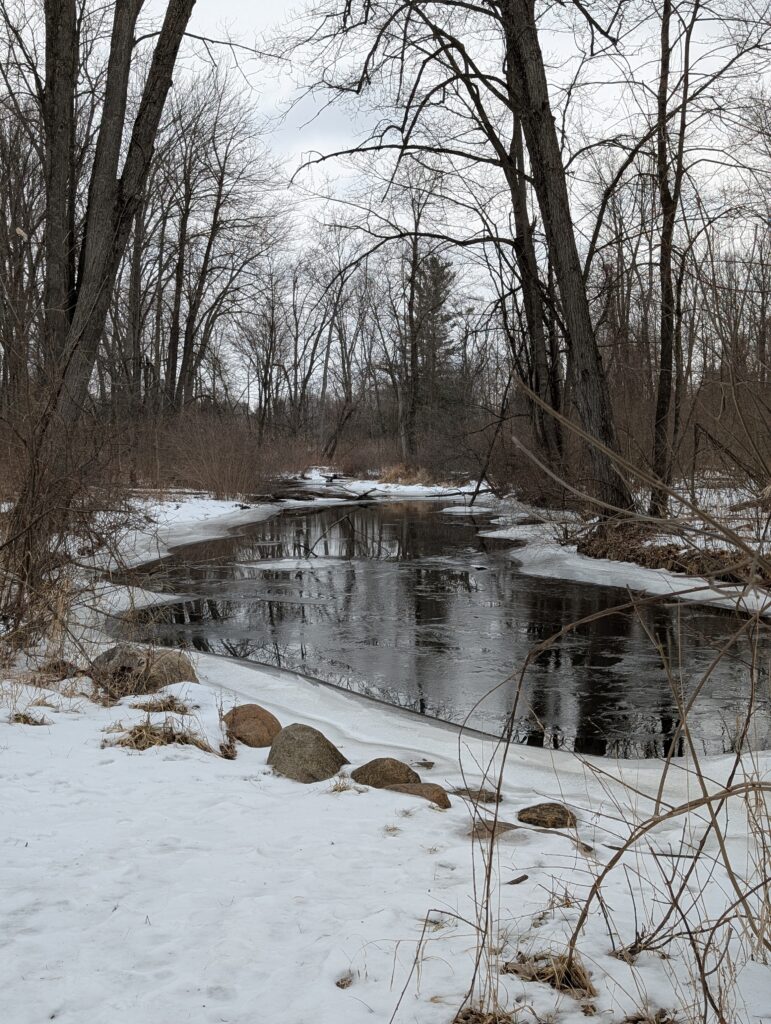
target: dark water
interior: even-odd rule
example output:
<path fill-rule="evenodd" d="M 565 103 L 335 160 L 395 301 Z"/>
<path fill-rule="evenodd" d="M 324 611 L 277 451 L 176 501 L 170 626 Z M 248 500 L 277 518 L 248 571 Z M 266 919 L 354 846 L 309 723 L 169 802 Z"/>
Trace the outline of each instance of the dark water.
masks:
<path fill-rule="evenodd" d="M 625 590 L 530 576 L 517 572 L 509 543 L 479 537 L 490 519 L 446 514 L 434 502 L 412 502 L 291 512 L 254 526 L 243 535 L 177 549 L 171 559 L 148 569 L 142 582 L 147 588 L 184 593 L 187 599 L 155 610 L 117 628 L 138 638 L 254 660 L 296 670 L 428 715 L 485 729 L 499 732 L 517 699 L 518 675 L 530 650 L 569 623 L 629 600 Z M 736 615 L 674 603 L 647 608 L 642 614 L 609 614 L 562 637 L 538 656 L 526 672 L 516 709 L 517 739 L 531 745 L 565 747 L 596 755 L 663 757 L 671 747 L 680 716 L 672 685 L 687 700 L 722 646 L 743 623 Z M 707 678 L 689 721 L 700 750 L 713 753 L 734 748 L 748 704 L 752 637 L 744 633 Z M 754 718 L 753 745 L 771 746 L 768 694 L 769 636 L 760 637 L 759 709 Z M 670 665 L 669 679 L 657 644 Z M 673 752 L 682 753 L 682 740 L 677 740 Z"/>

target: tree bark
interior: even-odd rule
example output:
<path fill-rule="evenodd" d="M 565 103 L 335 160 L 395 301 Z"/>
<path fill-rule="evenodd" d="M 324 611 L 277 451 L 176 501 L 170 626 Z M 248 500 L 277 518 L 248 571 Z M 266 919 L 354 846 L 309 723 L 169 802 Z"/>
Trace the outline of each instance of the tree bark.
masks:
<path fill-rule="evenodd" d="M 541 298 L 537 259 L 528 214 L 522 130 L 519 118 L 515 117 L 510 154 L 513 166 L 513 179 L 510 184 L 516 234 L 515 249 L 520 275 L 525 313 L 534 367 L 534 390 L 547 406 L 551 404 L 550 376 L 547 353 L 543 303 Z M 562 459 L 562 444 L 559 423 L 540 406 L 535 405 L 534 415 L 538 436 L 550 464 L 558 470 Z"/>
<path fill-rule="evenodd" d="M 532 0 L 502 0 L 502 16 L 506 43 L 507 78 L 514 110 L 520 119 L 530 159 L 531 174 L 559 290 L 573 367 L 574 399 L 583 429 L 608 449 L 618 451 L 608 386 L 594 332 L 582 270 L 575 239 L 564 168 L 550 103 L 543 58 L 540 47 Z M 612 508 L 627 509 L 633 505 L 629 487 L 609 454 L 589 444 L 594 494 Z"/>
<path fill-rule="evenodd" d="M 68 464 L 70 436 L 83 411 L 118 269 L 126 247 L 150 167 L 157 132 L 179 49 L 196 0 L 169 0 L 130 137 L 122 174 L 118 176 L 124 131 L 136 22 L 144 0 L 121 0 L 115 6 L 101 119 L 90 182 L 83 240 L 73 304 L 66 304 L 67 274 L 64 263 L 72 258 L 65 222 L 71 213 L 56 191 L 65 186 L 70 197 L 72 184 L 57 163 L 71 144 L 72 121 L 78 78 L 77 41 L 74 0 L 46 0 L 46 90 L 46 148 L 46 207 L 52 216 L 47 244 L 46 293 L 50 343 L 53 355 L 50 388 L 29 444 L 26 474 L 9 521 L 3 603 L 23 609 L 30 590 L 44 575 L 53 540 L 65 531 L 79 485 Z M 54 242 L 66 247 L 57 251 Z"/>

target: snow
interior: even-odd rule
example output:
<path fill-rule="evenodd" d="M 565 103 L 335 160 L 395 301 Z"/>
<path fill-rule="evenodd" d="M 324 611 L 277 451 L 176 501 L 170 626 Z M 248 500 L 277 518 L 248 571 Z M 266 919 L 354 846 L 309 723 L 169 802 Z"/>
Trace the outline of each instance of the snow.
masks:
<path fill-rule="evenodd" d="M 152 497 L 136 499 L 137 512 L 144 520 L 141 526 L 134 524 L 119 538 L 118 545 L 121 565 L 128 568 L 166 557 L 172 548 L 223 536 L 233 530 L 271 518 L 293 503 L 269 502 L 245 506 L 244 503 L 213 498 L 197 494 L 182 494 L 177 497 L 160 500 Z"/>
<path fill-rule="evenodd" d="M 470 481 L 456 486 L 389 483 L 385 483 L 376 479 L 357 479 L 337 476 L 332 480 L 331 471 L 321 467 L 315 467 L 305 473 L 303 479 L 310 484 L 326 484 L 333 487 L 339 487 L 352 494 L 380 497 L 385 496 L 403 498 L 432 498 L 456 495 L 469 495 L 475 492 L 478 485 Z M 484 484 L 480 489 L 483 494 L 489 489 Z"/>
<path fill-rule="evenodd" d="M 107 709 L 80 696 L 6 684 L 0 718 L 0 768 L 3 778 L 0 893 L 0 1020 L 15 1024 L 108 1020 L 113 1024 L 279 1020 L 290 1024 L 389 1021 L 404 990 L 396 1021 L 450 1024 L 470 982 L 475 947 L 475 896 L 485 868 L 481 845 L 468 837 L 473 810 L 458 796 L 446 812 L 414 797 L 355 786 L 336 792 L 331 782 L 303 786 L 271 773 L 265 751 L 241 747 L 232 762 L 189 746 L 161 747 L 141 753 L 110 745 L 116 728 L 145 720 L 133 697 Z M 517 810 L 541 799 L 563 801 L 577 813 L 583 852 L 569 835 L 519 828 L 498 840 L 493 859 L 492 944 L 501 948 L 495 963 L 547 948 L 563 951 L 591 882 L 637 819 L 650 811 L 662 768 L 650 762 L 591 761 L 563 753 L 515 746 L 506 760 L 499 817 L 515 822 Z M 202 682 L 166 688 L 195 707 L 190 724 L 217 746 L 220 709 L 256 700 L 288 724 L 296 720 L 320 728 L 356 766 L 377 755 L 436 762 L 422 777 L 449 787 L 482 781 L 485 766 L 502 759 L 493 742 L 283 672 L 201 655 L 196 666 Z M 633 966 L 613 957 L 603 915 L 596 903 L 578 947 L 598 989 L 598 1020 L 618 1021 L 648 1000 L 654 1009 L 692 998 L 685 962 L 644 953 Z M 664 823 L 609 876 L 603 894 L 623 940 L 660 912 L 661 868 L 649 851 L 680 848 L 683 819 Z M 501 1004 L 569 1024 L 586 1019 L 575 998 L 494 971 Z M 711 836 L 703 872 L 691 879 L 695 913 L 717 916 L 733 897 Z M 769 968 L 741 958 L 735 1021 L 768 1022 Z M 739 871 L 746 870 L 752 844 L 741 800 L 733 800 L 724 828 Z M 684 763 L 669 773 L 663 799 L 677 805 L 698 792 L 694 775 Z M 49 722 L 41 728 L 7 723 L 10 709 L 22 710 L 43 692 L 50 706 L 30 708 Z M 705 824 L 704 813 L 693 812 L 685 830 L 685 844 L 696 841 Z M 708 762 L 711 778 L 725 777 L 733 761 L 725 757 Z M 755 770 L 767 779 L 771 757 L 756 754 Z M 524 873 L 526 882 L 505 884 Z"/>
<path fill-rule="evenodd" d="M 240 747 L 233 762 L 190 746 L 160 747 L 141 753 L 112 745 L 121 729 L 146 720 L 134 697 L 108 708 L 87 700 L 85 682 L 46 689 L 10 677 L 0 687 L 0 944 L 0 1021 L 15 1024 L 58 1022 L 241 1024 L 273 1018 L 291 1024 L 330 1024 L 391 1021 L 450 1024 L 471 982 L 477 939 L 475 925 L 489 844 L 468 836 L 477 811 L 457 795 L 446 812 L 414 797 L 331 782 L 304 786 L 271 773 L 266 751 Z M 491 783 L 502 769 L 500 819 L 515 823 L 518 810 L 540 800 L 561 800 L 577 813 L 578 836 L 520 826 L 497 840 L 492 856 L 491 983 L 503 1008 L 522 1011 L 519 1020 L 585 1021 L 579 1000 L 497 971 L 520 952 L 564 951 L 590 886 L 636 824 L 651 812 L 660 787 L 665 809 L 700 795 L 700 782 L 687 758 L 670 767 L 663 785 L 661 763 L 587 759 L 562 751 L 513 746 L 504 760 L 498 743 L 280 670 L 202 655 L 196 660 L 200 682 L 166 688 L 192 707 L 183 722 L 219 749 L 221 712 L 238 703 L 258 701 L 286 724 L 297 721 L 321 728 L 355 766 L 380 755 L 435 763 L 420 776 L 447 787 Z M 693 862 L 671 854 L 694 849 L 709 823 L 703 808 L 661 823 L 626 855 L 603 883 L 604 909 L 595 901 L 577 946 L 597 988 L 597 1019 L 614 1023 L 645 1006 L 671 1008 L 696 1002 L 685 946 L 674 943 L 667 958 L 644 952 L 634 965 L 612 956 L 606 911 L 621 943 L 660 920 L 666 900 L 663 871 L 684 873 Z M 291 503 L 240 508 L 235 503 L 181 496 L 147 511 L 157 528 L 153 538 L 139 530 L 124 539 L 126 554 L 135 561 L 272 516 Z M 564 575 L 643 588 L 669 575 L 619 563 L 598 563 L 560 547 L 544 527 L 516 527 L 506 520 L 493 534 L 530 540 L 516 555 L 531 574 Z M 738 973 L 731 1022 L 771 1022 L 768 996 L 771 976 L 744 934 L 735 933 L 729 952 Z M 692 921 L 716 920 L 735 899 L 713 832 L 688 883 Z M 733 798 L 720 813 L 734 868 L 750 888 L 758 851 L 743 799 Z M 84 615 L 124 608 L 158 596 L 107 584 Z M 736 782 L 746 774 L 769 783 L 771 753 L 754 753 L 739 766 Z M 713 788 L 735 769 L 734 758 L 720 757 L 701 763 Z M 45 716 L 41 727 L 11 723 L 14 710 Z"/>
<path fill-rule="evenodd" d="M 472 494 L 477 484 L 467 483 L 457 487 L 389 484 L 373 480 L 341 478 L 330 480 L 317 467 L 306 474 L 302 481 L 309 487 L 330 486 L 330 497 L 300 498 L 250 504 L 183 492 L 160 500 L 155 496 L 136 496 L 134 521 L 118 540 L 118 549 L 121 566 L 131 568 L 167 556 L 173 548 L 216 538 L 271 518 L 287 510 L 347 504 L 348 499 L 340 495 L 341 490 L 351 496 L 361 495 L 382 500 L 438 498 Z"/>
<path fill-rule="evenodd" d="M 490 521 L 490 527 L 479 532 L 481 536 L 488 539 L 523 540 L 527 544 L 512 552 L 511 557 L 521 572 L 529 575 L 562 579 L 621 588 L 652 595 L 672 596 L 684 601 L 737 610 L 751 614 L 771 617 L 771 594 L 763 588 L 728 584 L 710 584 L 705 578 L 640 566 L 634 563 L 588 557 L 578 553 L 574 544 L 562 544 L 558 539 L 561 524 L 547 521 L 533 525 L 518 525 L 510 514 Z"/>

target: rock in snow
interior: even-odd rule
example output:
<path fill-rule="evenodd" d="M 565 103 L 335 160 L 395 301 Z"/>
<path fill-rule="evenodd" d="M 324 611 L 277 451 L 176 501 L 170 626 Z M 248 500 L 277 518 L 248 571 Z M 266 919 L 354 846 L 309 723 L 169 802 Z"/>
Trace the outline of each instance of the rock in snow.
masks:
<path fill-rule="evenodd" d="M 310 783 L 327 780 L 337 774 L 342 766 L 349 763 L 339 750 L 318 730 L 312 727 L 295 723 L 283 728 L 273 741 L 267 762 L 276 772 L 301 783 Z"/>
<path fill-rule="evenodd" d="M 417 796 L 427 800 L 435 804 L 442 809 L 447 809 L 452 805 L 445 790 L 441 786 L 431 783 L 412 783 L 408 784 L 392 785 L 385 788 L 391 791 Z"/>
<path fill-rule="evenodd" d="M 576 828 L 577 820 L 573 812 L 560 803 L 541 803 L 518 811 L 518 819 L 522 822 L 536 826 L 552 829 L 567 828 Z"/>
<path fill-rule="evenodd" d="M 274 740 L 282 728 L 280 723 L 274 715 L 259 705 L 250 703 L 236 706 L 224 715 L 224 722 L 230 736 L 248 746 L 258 748 L 271 746 Z"/>
<path fill-rule="evenodd" d="M 114 697 L 122 697 L 131 694 L 145 694 L 154 693 L 166 686 L 181 682 L 198 682 L 197 676 L 191 660 L 183 651 L 146 649 L 126 644 L 120 644 L 94 658 L 92 672 L 95 683 Z"/>
<path fill-rule="evenodd" d="M 420 783 L 420 777 L 413 769 L 403 762 L 393 758 L 378 758 L 368 762 L 351 773 L 351 777 L 355 782 L 375 788 L 385 788 L 395 785 Z"/>

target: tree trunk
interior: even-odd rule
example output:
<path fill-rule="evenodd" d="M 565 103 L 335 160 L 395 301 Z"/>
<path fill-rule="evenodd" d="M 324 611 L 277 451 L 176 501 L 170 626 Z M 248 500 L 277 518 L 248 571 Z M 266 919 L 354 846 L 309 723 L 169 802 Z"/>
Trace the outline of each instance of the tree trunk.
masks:
<path fill-rule="evenodd" d="M 48 373 L 54 378 L 65 347 L 74 305 L 75 267 L 74 207 L 76 186 L 74 169 L 75 99 L 77 86 L 79 41 L 77 23 L 76 0 L 47 0 L 45 7 L 46 53 L 45 84 L 42 104 L 45 152 L 44 162 L 46 207 L 45 250 L 46 269 L 44 290 L 45 330 L 45 362 Z"/>
<path fill-rule="evenodd" d="M 618 451 L 608 386 L 594 333 L 580 259 L 577 250 L 563 163 L 550 104 L 542 52 L 540 48 L 533 4 L 528 0 L 503 0 L 502 12 L 505 35 L 508 81 L 513 107 L 520 119 L 530 159 L 531 174 L 559 290 L 573 367 L 574 399 L 582 426 L 588 434 L 613 452 Z M 613 457 L 590 444 L 593 491 L 599 499 L 614 508 L 627 509 L 633 505 L 627 483 L 614 464 Z"/>
<path fill-rule="evenodd" d="M 510 156 L 514 167 L 514 174 L 510 184 L 516 233 L 515 248 L 520 275 L 525 313 L 534 368 L 534 390 L 546 405 L 551 405 L 550 380 L 543 310 L 537 260 L 528 212 L 521 123 L 515 116 Z M 550 465 L 559 470 L 562 458 L 562 447 L 559 423 L 540 406 L 535 404 L 534 413 L 538 436 Z"/>
<path fill-rule="evenodd" d="M 83 242 L 71 321 L 65 333 L 60 317 L 64 291 L 61 253 L 51 253 L 53 280 L 45 295 L 52 302 L 50 323 L 57 328 L 51 336 L 56 347 L 65 342 L 52 367 L 53 380 L 28 447 L 28 464 L 19 497 L 10 516 L 5 553 L 8 572 L 2 597 L 6 608 L 14 601 L 22 610 L 31 590 L 45 575 L 53 544 L 67 530 L 69 513 L 80 486 L 68 463 L 72 433 L 84 408 L 116 277 L 150 168 L 155 141 L 177 56 L 195 0 L 169 0 L 128 144 L 122 174 L 117 177 L 123 142 L 136 21 L 144 0 L 123 0 L 115 6 L 100 125 L 91 173 Z M 77 82 L 77 41 L 74 26 L 74 0 L 46 0 L 47 83 L 56 95 L 45 97 L 50 107 L 46 133 L 46 167 L 47 209 L 54 212 L 53 237 L 61 238 L 64 215 L 53 190 L 61 186 L 55 162 L 61 157 L 65 132 L 55 133 L 50 111 L 58 110 L 70 135 L 69 109 L 73 109 Z"/>

